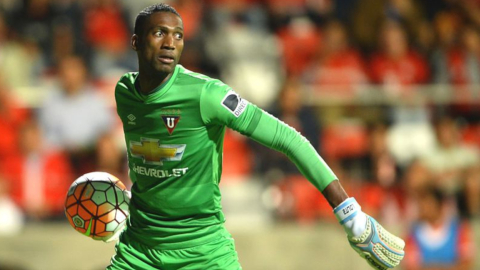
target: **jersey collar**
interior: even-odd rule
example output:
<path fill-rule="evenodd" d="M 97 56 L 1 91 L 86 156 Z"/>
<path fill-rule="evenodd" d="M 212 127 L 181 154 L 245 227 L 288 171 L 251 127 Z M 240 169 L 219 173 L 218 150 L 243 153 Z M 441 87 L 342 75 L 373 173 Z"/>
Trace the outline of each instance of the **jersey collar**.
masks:
<path fill-rule="evenodd" d="M 134 84 L 136 95 L 141 99 L 145 101 L 152 99 L 156 99 L 164 95 L 170 88 L 173 84 L 178 74 L 180 69 L 180 65 L 177 64 L 173 73 L 168 80 L 164 82 L 151 91 L 150 93 L 146 94 L 141 93 L 138 89 L 137 90 L 139 75 L 138 77 L 138 73 L 135 79 Z"/>

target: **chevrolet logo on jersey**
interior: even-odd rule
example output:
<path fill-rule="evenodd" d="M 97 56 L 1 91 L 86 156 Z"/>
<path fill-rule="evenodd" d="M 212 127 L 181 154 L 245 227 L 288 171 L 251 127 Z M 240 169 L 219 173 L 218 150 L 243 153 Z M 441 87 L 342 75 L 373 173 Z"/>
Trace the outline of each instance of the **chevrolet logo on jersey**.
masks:
<path fill-rule="evenodd" d="M 132 156 L 138 158 L 142 159 L 145 164 L 162 165 L 164 161 L 179 161 L 181 160 L 186 147 L 186 144 L 181 144 L 169 145 L 159 144 L 159 140 L 157 139 L 141 138 L 141 142 L 130 141 L 129 145 L 129 149 Z"/>

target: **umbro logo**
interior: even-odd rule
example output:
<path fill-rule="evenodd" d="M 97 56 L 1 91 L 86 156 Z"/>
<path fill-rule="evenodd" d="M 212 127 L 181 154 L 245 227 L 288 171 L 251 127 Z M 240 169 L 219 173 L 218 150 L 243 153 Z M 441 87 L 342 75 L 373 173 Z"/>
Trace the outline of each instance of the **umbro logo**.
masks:
<path fill-rule="evenodd" d="M 136 118 L 133 114 L 129 114 L 127 117 L 128 121 L 129 119 L 128 124 L 134 125 L 137 123 L 133 122 L 137 119 Z"/>

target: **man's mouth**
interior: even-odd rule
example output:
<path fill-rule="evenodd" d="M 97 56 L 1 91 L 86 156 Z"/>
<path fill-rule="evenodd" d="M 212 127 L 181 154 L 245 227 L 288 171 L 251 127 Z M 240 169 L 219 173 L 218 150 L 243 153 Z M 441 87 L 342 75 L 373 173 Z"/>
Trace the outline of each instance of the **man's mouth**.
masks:
<path fill-rule="evenodd" d="M 164 63 L 165 64 L 170 64 L 174 62 L 174 58 L 170 56 L 159 56 L 158 58 L 160 62 Z"/>

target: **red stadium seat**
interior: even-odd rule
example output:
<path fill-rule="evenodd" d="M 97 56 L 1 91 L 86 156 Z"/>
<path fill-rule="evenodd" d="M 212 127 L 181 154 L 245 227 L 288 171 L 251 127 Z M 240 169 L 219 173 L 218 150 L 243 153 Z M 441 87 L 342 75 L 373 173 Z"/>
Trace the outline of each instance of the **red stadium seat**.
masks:
<path fill-rule="evenodd" d="M 368 147 L 368 141 L 367 130 L 363 125 L 356 123 L 340 123 L 328 126 L 324 130 L 321 138 L 322 142 L 321 143 L 324 156 L 329 159 L 336 159 L 358 157 L 364 155 Z"/>
<path fill-rule="evenodd" d="M 469 125 L 462 130 L 461 132 L 461 136 L 464 143 L 474 145 L 478 147 L 480 147 L 480 125 L 476 124 L 478 125 Z"/>
<path fill-rule="evenodd" d="M 251 173 L 252 167 L 252 161 L 253 159 L 251 150 L 247 144 L 246 137 L 236 133 L 234 131 L 227 129 L 225 136 L 224 143 L 224 153 L 223 164 L 222 181 L 228 179 L 232 178 L 243 179 L 247 179 L 247 177 L 241 177 L 243 176 L 247 176 Z"/>

